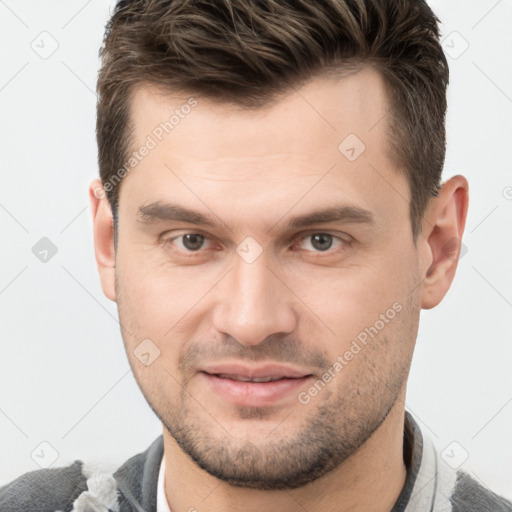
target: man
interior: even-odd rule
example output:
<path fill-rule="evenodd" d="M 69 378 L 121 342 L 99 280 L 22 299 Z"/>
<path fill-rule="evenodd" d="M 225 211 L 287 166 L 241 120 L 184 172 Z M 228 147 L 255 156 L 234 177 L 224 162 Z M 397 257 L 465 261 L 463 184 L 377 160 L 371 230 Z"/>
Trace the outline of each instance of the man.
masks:
<path fill-rule="evenodd" d="M 447 64 L 439 43 L 437 19 L 423 0 L 313 1 L 182 0 L 168 1 L 120 1 L 107 28 L 98 85 L 98 137 L 100 177 L 90 185 L 96 258 L 104 293 L 118 305 L 122 335 L 130 364 L 141 390 L 163 426 L 163 436 L 112 474 L 94 474 L 82 463 L 27 474 L 0 490 L 0 510 L 243 511 L 511 511 L 510 503 L 445 464 L 404 407 L 407 377 L 417 334 L 420 310 L 436 307 L 448 291 L 456 270 L 468 205 L 468 183 L 461 175 L 440 183 L 444 158 Z"/>

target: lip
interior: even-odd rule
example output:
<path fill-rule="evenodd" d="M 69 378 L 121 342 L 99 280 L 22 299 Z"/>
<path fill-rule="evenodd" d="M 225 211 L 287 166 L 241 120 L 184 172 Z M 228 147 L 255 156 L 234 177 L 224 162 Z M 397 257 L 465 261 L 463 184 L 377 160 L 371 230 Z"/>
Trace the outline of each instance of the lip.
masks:
<path fill-rule="evenodd" d="M 298 369 L 276 364 L 268 364 L 256 366 L 252 366 L 237 364 L 217 364 L 215 365 L 208 365 L 201 369 L 200 373 L 213 392 L 235 405 L 249 407 L 261 407 L 274 405 L 287 398 L 305 384 L 313 375 Z M 267 382 L 254 382 L 235 380 L 226 377 L 230 375 L 237 376 L 247 379 L 258 378 L 279 377 L 279 379 Z"/>
<path fill-rule="evenodd" d="M 253 366 L 235 363 L 227 363 L 223 364 L 218 364 L 206 365 L 200 369 L 209 374 L 222 374 L 235 375 L 247 378 L 262 378 L 274 376 L 279 376 L 285 378 L 300 378 L 310 374 L 306 371 L 302 371 L 291 367 L 272 363 L 268 363 L 263 365 Z"/>

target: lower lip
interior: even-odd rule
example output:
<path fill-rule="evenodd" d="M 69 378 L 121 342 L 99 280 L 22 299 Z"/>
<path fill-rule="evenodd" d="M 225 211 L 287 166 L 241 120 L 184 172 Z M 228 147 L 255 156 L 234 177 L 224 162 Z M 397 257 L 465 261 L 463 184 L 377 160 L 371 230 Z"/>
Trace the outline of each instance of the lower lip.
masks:
<path fill-rule="evenodd" d="M 261 407 L 273 405 L 297 391 L 312 377 L 308 376 L 300 378 L 284 378 L 279 380 L 267 382 L 254 382 L 240 381 L 217 377 L 217 376 L 203 372 L 200 372 L 214 391 L 225 399 L 233 403 L 238 406 L 253 407 Z"/>

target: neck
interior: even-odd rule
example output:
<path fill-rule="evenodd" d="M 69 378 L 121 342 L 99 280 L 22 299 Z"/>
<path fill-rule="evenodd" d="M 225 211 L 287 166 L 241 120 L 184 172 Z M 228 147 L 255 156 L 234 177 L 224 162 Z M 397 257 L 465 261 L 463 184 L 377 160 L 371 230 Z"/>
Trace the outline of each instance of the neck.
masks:
<path fill-rule="evenodd" d="M 385 420 L 381 425 L 358 451 L 337 468 L 321 478 L 300 488 L 288 490 L 270 491 L 240 488 L 225 483 L 210 475 L 195 464 L 181 449 L 164 427 L 165 493 L 172 512 L 185 512 L 204 510 L 211 512 L 233 512 L 241 510 L 252 512 L 264 510 L 273 510 L 283 512 L 295 512 L 298 508 L 311 512 L 336 510 L 338 512 L 390 512 L 404 484 L 406 473 L 403 457 L 403 434 L 404 420 L 403 397 L 399 397 Z"/>

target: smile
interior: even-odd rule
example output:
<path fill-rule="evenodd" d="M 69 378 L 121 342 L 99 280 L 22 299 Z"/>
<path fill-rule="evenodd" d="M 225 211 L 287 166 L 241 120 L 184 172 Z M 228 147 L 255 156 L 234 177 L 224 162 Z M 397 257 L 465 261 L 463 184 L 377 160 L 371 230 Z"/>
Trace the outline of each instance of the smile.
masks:
<path fill-rule="evenodd" d="M 288 401 L 314 376 L 299 369 L 280 365 L 270 364 L 254 367 L 238 364 L 222 364 L 218 365 L 205 366 L 199 373 L 200 378 L 213 394 L 218 398 L 238 406 L 251 407 L 262 407 L 283 404 Z"/>

